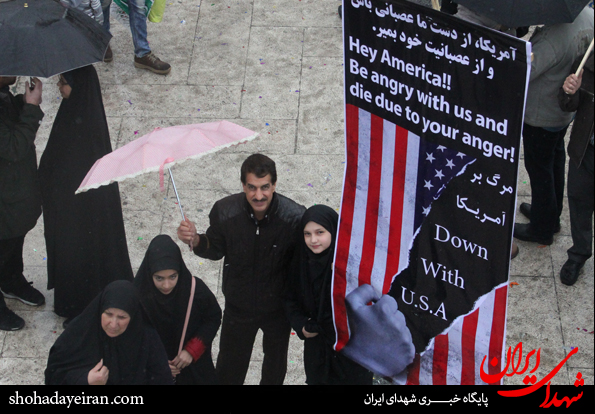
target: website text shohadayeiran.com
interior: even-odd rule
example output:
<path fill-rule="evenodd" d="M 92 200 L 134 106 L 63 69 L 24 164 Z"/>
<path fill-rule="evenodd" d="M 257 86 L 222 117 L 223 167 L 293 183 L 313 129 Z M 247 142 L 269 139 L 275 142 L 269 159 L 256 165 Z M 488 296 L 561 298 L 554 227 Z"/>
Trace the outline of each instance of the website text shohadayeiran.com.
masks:
<path fill-rule="evenodd" d="M 31 394 L 20 393 L 17 391 L 8 398 L 10 405 L 64 405 L 69 408 L 73 405 L 107 405 L 111 404 L 116 405 L 144 405 L 144 400 L 142 396 L 116 396 L 112 397 L 92 395 L 84 395 L 84 393 L 75 396 L 69 395 L 60 395 L 58 391 L 51 395 L 38 395 L 36 391 Z"/>

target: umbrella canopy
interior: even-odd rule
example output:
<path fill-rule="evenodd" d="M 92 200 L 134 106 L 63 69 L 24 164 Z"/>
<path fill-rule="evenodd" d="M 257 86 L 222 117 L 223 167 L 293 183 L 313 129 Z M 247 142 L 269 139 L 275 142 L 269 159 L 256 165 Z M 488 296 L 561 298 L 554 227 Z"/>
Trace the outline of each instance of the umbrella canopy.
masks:
<path fill-rule="evenodd" d="M 77 68 L 95 63 L 102 60 L 110 40 L 112 36 L 97 22 L 81 11 L 66 8 L 54 0 L 8 0 L 0 3 L 0 76 L 34 76 L 46 78 Z"/>
<path fill-rule="evenodd" d="M 198 158 L 206 154 L 234 145 L 251 140 L 257 136 L 255 132 L 227 121 L 216 122 L 159 128 L 104 156 L 95 163 L 75 193 L 78 193 L 153 171 L 163 171 L 164 166 L 169 166 L 191 158 Z"/>
<path fill-rule="evenodd" d="M 456 2 L 470 9 L 491 19 L 497 23 L 513 28 L 535 25 L 565 23 L 571 23 L 589 2 L 588 0 L 475 0 L 457 0 Z"/>

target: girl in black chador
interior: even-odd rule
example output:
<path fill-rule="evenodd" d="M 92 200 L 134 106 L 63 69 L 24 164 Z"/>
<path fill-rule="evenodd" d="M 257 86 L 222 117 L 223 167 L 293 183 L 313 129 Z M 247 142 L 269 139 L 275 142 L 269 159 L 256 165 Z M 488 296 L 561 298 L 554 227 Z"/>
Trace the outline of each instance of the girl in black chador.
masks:
<path fill-rule="evenodd" d="M 55 118 L 48 142 L 40 161 L 39 171 L 42 193 L 44 228 L 47 252 L 48 289 L 54 289 L 54 311 L 59 315 L 70 319 L 82 312 L 92 299 L 112 281 L 122 279 L 132 281 L 133 277 L 126 240 L 118 187 L 115 183 L 75 195 L 77 189 L 95 161 L 112 151 L 99 82 L 95 69 L 90 65 L 60 75 L 59 88 L 64 99 Z"/>
<path fill-rule="evenodd" d="M 300 339 L 304 340 L 304 362 L 306 374 L 306 383 L 310 385 L 372 384 L 373 374 L 343 355 L 334 351 L 335 335 L 331 302 L 331 280 L 338 221 L 338 215 L 332 208 L 322 205 L 315 205 L 307 210 L 302 217 L 300 229 L 300 241 L 296 250 L 286 305 L 288 317 L 292 327 Z"/>
<path fill-rule="evenodd" d="M 220 326 L 222 314 L 221 309 L 214 295 L 202 280 L 191 275 L 184 262 L 179 246 L 167 235 L 159 235 L 152 240 L 133 283 L 139 290 L 143 310 L 157 331 L 166 349 L 171 373 L 177 384 L 217 384 L 211 353 L 211 344 Z M 185 332 L 183 331 L 190 299 L 192 300 L 190 314 Z M 194 293 L 191 297 L 193 279 L 195 284 Z"/>

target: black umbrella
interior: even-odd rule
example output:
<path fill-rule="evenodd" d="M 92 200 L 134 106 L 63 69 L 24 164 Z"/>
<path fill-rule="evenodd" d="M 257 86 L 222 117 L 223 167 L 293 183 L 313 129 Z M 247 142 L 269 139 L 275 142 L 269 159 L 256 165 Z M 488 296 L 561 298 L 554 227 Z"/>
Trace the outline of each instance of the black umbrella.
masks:
<path fill-rule="evenodd" d="M 98 23 L 92 18 L 80 11 L 66 8 L 55 0 L 0 0 L 0 76 L 34 76 L 47 78 L 60 73 L 97 62 L 102 60 L 110 40 L 112 36 Z"/>
<path fill-rule="evenodd" d="M 588 0 L 456 0 L 456 2 L 470 9 L 491 19 L 495 22 L 512 28 L 546 24 L 569 23 L 573 22 L 578 15 L 588 3 Z"/>

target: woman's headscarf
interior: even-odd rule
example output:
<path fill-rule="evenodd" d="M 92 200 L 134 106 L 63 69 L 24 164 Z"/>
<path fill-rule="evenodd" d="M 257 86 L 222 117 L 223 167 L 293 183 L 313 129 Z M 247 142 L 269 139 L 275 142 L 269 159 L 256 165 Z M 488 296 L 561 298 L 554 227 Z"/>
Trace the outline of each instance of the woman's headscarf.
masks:
<path fill-rule="evenodd" d="M 168 358 L 172 359 L 177 355 L 190 295 L 192 276 L 184 263 L 180 249 L 176 243 L 168 235 L 159 235 L 152 240 L 134 280 L 134 284 L 138 289 L 142 306 L 148 318 L 159 334 L 166 349 Z M 153 281 L 153 276 L 157 271 L 172 269 L 178 271 L 178 280 L 174 289 L 167 295 L 160 292 L 156 287 Z"/>
<path fill-rule="evenodd" d="M 138 378 L 143 376 L 145 367 L 138 365 L 142 359 L 144 321 L 140 309 L 140 304 L 137 292 L 131 282 L 121 280 L 110 283 L 89 305 L 80 315 L 73 319 L 51 348 L 45 375 L 46 384 L 58 385 L 63 384 L 84 383 L 90 370 L 94 367 L 103 359 L 103 363 L 109 370 L 108 384 L 133 384 L 138 383 Z M 111 338 L 106 334 L 101 325 L 101 316 L 104 311 L 110 308 L 121 309 L 129 314 L 130 320 L 126 330 L 117 337 Z"/>

